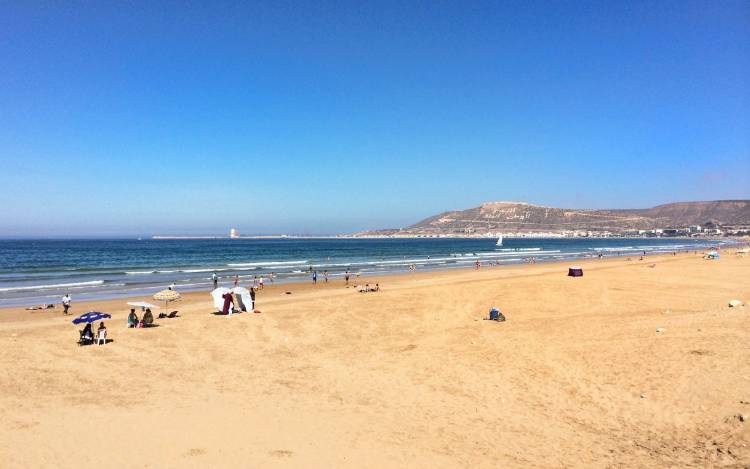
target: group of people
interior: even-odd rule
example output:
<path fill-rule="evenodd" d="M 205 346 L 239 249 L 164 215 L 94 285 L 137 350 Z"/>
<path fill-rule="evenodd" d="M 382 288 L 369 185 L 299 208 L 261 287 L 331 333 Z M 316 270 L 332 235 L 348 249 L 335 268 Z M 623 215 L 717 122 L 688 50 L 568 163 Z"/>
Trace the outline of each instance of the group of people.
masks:
<path fill-rule="evenodd" d="M 82 331 L 81 330 L 80 343 L 83 344 L 92 343 L 96 341 L 97 344 L 102 344 L 102 342 L 106 344 L 106 337 L 107 331 L 103 321 L 101 321 L 97 329 L 96 336 L 94 336 L 93 328 L 92 323 L 87 323 Z"/>
<path fill-rule="evenodd" d="M 311 266 L 310 268 L 311 276 L 313 284 L 317 284 L 318 276 L 318 270 L 313 270 Z M 327 270 L 323 270 L 323 278 L 325 283 L 328 283 L 329 279 L 329 274 Z M 349 279 L 350 274 L 348 270 L 345 273 L 345 280 L 347 285 L 348 285 Z"/>
<path fill-rule="evenodd" d="M 264 286 L 264 278 L 261 274 L 260 276 L 254 275 L 253 278 L 252 288 L 259 289 L 263 290 Z M 214 272 L 211 277 L 213 285 L 214 291 L 218 286 L 219 279 L 218 275 Z M 238 287 L 240 284 L 240 278 L 238 274 L 235 274 L 232 278 L 234 287 Z M 273 283 L 275 278 L 275 273 L 271 272 L 268 276 L 269 280 Z"/>
<path fill-rule="evenodd" d="M 139 319 L 135 309 L 131 309 L 127 319 L 127 323 L 129 328 L 141 328 L 148 327 L 153 324 L 153 314 L 149 308 L 145 308 L 143 311 L 143 315 L 141 319 Z"/>

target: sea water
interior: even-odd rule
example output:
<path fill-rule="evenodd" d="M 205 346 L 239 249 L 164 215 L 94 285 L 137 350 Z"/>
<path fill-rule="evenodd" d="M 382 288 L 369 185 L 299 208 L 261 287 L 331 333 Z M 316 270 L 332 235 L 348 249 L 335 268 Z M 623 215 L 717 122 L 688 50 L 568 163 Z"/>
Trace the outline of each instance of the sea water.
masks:
<path fill-rule="evenodd" d="M 241 284 L 246 285 L 256 276 L 263 276 L 267 284 L 272 272 L 276 282 L 309 281 L 312 271 L 317 271 L 319 281 L 323 281 L 323 272 L 327 270 L 331 279 L 341 279 L 346 271 L 364 276 L 409 272 L 412 264 L 419 270 L 470 267 L 477 262 L 505 265 L 527 262 L 532 257 L 538 262 L 587 258 L 602 253 L 606 256 L 635 256 L 684 250 L 703 250 L 729 241 L 677 238 L 595 238 L 505 239 L 502 246 L 496 246 L 495 238 L 460 238 L 364 239 L 360 238 L 282 239 L 61 240 L 0 240 L 0 306 L 35 305 L 43 303 L 58 303 L 62 295 L 68 293 L 76 300 L 84 300 L 133 296 L 149 296 L 175 282 L 178 291 L 211 290 L 211 274 L 217 273 L 220 285 L 231 286 L 235 275 L 239 276 Z"/>

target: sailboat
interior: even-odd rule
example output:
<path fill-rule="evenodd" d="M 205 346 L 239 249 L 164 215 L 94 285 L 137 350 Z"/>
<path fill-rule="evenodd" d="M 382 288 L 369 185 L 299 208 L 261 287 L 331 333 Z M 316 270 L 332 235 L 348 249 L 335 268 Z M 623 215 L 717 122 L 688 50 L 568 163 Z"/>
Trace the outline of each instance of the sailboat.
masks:
<path fill-rule="evenodd" d="M 503 244 L 503 239 L 502 235 L 500 235 L 496 243 L 496 246 L 502 246 Z"/>

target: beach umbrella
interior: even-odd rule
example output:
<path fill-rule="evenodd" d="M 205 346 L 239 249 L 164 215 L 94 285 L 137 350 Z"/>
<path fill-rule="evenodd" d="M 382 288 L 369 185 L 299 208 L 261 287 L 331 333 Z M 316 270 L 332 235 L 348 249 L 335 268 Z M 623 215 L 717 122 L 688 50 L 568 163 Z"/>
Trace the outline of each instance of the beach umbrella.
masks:
<path fill-rule="evenodd" d="M 111 318 L 111 315 L 107 313 L 97 312 L 89 312 L 78 317 L 72 320 L 73 325 L 74 324 L 91 323 L 105 319 Z"/>
<path fill-rule="evenodd" d="M 156 308 L 157 306 L 147 302 L 143 301 L 139 301 L 135 302 L 128 302 L 127 304 L 131 306 L 134 306 L 144 308 Z"/>
<path fill-rule="evenodd" d="M 181 295 L 177 292 L 173 290 L 166 289 L 154 294 L 153 298 L 158 301 L 165 301 L 165 313 L 167 308 L 170 301 L 175 301 L 181 298 Z"/>

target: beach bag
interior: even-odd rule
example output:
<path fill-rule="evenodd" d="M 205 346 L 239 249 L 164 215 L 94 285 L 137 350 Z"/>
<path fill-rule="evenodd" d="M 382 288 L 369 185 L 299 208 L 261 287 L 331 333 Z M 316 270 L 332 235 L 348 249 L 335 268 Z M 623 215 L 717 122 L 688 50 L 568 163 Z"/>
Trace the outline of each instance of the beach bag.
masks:
<path fill-rule="evenodd" d="M 497 309 L 496 308 L 492 308 L 489 313 L 489 320 L 500 321 L 505 321 L 506 319 L 504 315 Z"/>

